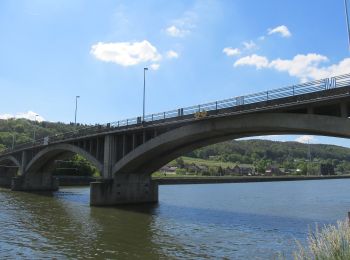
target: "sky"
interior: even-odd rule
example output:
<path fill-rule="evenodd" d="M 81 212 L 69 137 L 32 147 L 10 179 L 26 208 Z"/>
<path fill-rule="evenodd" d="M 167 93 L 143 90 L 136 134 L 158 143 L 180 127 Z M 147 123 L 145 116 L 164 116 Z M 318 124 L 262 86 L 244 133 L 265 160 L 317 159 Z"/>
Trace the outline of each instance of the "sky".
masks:
<path fill-rule="evenodd" d="M 1 0 L 0 5 L 0 87 L 1 94 L 0 118 L 21 117 L 46 121 L 74 122 L 75 98 L 79 94 L 77 122 L 90 124 L 111 122 L 142 115 L 143 68 L 148 67 L 146 74 L 146 114 L 154 113 L 271 89 L 350 72 L 350 60 L 343 0 L 267 0 L 263 1 L 243 0 L 179 0 L 175 1 L 157 0 L 112 1 L 72 0 L 49 1 L 45 0 Z M 350 147 L 350 141 L 346 139 L 311 136 L 266 136 L 271 140 L 328 143 Z"/>

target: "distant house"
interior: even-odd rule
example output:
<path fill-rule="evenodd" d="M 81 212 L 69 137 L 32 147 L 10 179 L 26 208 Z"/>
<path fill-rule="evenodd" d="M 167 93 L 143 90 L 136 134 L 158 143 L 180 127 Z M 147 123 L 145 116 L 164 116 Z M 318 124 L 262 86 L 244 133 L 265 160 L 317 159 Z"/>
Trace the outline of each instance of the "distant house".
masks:
<path fill-rule="evenodd" d="M 281 171 L 278 166 L 275 166 L 274 165 L 267 167 L 267 168 L 265 172 L 265 175 L 268 176 L 277 175 L 281 175 Z"/>
<path fill-rule="evenodd" d="M 254 167 L 253 167 L 249 165 L 236 165 L 232 168 L 226 167 L 228 168 L 224 169 L 224 175 L 250 175 L 254 174 Z"/>
<path fill-rule="evenodd" d="M 176 174 L 177 167 L 173 166 L 170 166 L 167 165 L 163 166 L 161 169 L 160 167 L 160 172 L 164 173 L 165 174 Z"/>
<path fill-rule="evenodd" d="M 249 165 L 240 165 L 240 175 L 253 175 L 255 172 L 254 167 Z"/>

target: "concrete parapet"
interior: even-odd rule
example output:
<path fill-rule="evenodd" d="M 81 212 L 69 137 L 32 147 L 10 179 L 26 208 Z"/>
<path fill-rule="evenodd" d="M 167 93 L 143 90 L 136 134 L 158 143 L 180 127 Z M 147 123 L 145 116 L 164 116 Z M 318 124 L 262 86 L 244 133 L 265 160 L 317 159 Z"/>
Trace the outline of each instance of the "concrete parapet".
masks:
<path fill-rule="evenodd" d="M 149 175 L 135 174 L 116 174 L 114 178 L 101 181 L 102 182 L 94 182 L 90 184 L 90 206 L 110 206 L 124 204 L 149 203 L 154 203 L 158 202 L 158 184 L 154 181 L 153 181 Z"/>

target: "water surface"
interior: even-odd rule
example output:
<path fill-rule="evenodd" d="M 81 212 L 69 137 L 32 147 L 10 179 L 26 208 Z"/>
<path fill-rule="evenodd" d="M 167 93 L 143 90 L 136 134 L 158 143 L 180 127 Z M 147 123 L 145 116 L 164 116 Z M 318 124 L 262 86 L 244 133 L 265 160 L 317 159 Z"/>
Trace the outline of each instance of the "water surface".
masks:
<path fill-rule="evenodd" d="M 309 225 L 313 228 L 315 224 L 333 223 L 339 219 L 344 219 L 350 209 L 350 180 L 328 180 L 258 183 L 209 184 L 205 185 L 178 185 L 160 186 L 160 201 L 158 205 L 111 208 L 89 208 L 89 188 L 63 188 L 57 193 L 42 195 L 0 189 L 0 259 L 9 258 L 37 259 L 42 258 L 73 259 L 204 259 L 273 259 L 281 253 L 289 259 L 295 247 L 295 239 L 305 241 Z"/>

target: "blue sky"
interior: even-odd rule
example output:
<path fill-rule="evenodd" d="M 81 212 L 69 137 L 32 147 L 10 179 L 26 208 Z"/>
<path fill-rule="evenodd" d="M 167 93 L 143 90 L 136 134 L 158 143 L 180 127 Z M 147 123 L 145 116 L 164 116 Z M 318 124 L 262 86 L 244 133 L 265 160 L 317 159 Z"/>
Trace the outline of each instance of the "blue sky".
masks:
<path fill-rule="evenodd" d="M 104 123 L 141 115 L 142 109 L 143 67 L 149 67 L 146 77 L 147 90 L 146 113 L 153 113 L 259 91 L 343 73 L 350 72 L 350 63 L 347 39 L 343 0 L 282 1 L 278 0 L 254 1 L 243 0 L 201 1 L 180 0 L 174 1 L 93 1 L 71 0 L 50 1 L 44 0 L 2 0 L 0 4 L 0 85 L 2 96 L 0 104 L 0 119 L 13 116 L 33 118 L 36 113 L 40 115 L 39 119 L 68 122 L 74 121 L 75 96 L 80 94 L 78 116 L 78 121 L 85 123 Z M 309 140 L 316 143 L 333 143 L 350 147 L 350 141 L 343 139 L 319 137 L 279 136 L 268 137 L 274 140 Z"/>

